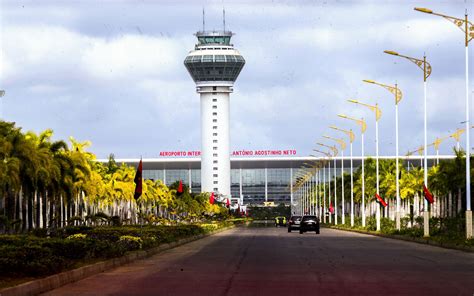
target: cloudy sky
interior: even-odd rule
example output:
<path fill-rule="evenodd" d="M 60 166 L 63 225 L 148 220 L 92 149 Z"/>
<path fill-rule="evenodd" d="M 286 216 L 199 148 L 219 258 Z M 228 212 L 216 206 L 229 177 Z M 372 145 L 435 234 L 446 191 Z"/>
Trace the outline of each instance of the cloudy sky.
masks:
<path fill-rule="evenodd" d="M 370 103 L 379 103 L 383 113 L 380 123 L 380 155 L 393 155 L 395 151 L 394 118 L 394 101 L 390 93 L 380 87 L 363 83 L 361 79 L 371 79 L 390 84 L 398 82 L 404 96 L 399 106 L 400 120 L 400 151 L 404 153 L 421 145 L 423 141 L 423 88 L 422 71 L 409 61 L 384 54 L 382 50 L 389 49 L 416 57 L 426 55 L 434 70 L 428 81 L 428 141 L 452 133 L 465 119 L 464 37 L 460 30 L 444 19 L 413 11 L 414 6 L 428 7 L 435 11 L 461 17 L 474 11 L 473 0 L 415 1 L 394 0 L 390 1 L 231 1 L 224 1 L 227 28 L 235 32 L 233 43 L 246 59 L 246 64 L 237 81 L 231 99 L 231 150 L 252 149 L 296 149 L 300 156 L 311 154 L 316 142 L 323 141 L 322 135 L 344 136 L 329 129 L 329 125 L 357 129 L 354 153 L 360 153 L 360 139 L 357 127 L 336 116 L 341 113 L 368 119 L 366 152 L 375 153 L 374 117 L 369 111 L 350 104 L 345 100 L 353 98 Z M 25 130 L 39 131 L 52 127 L 56 139 L 66 139 L 71 135 L 80 140 L 92 140 L 91 150 L 102 158 L 113 152 L 117 157 L 156 157 L 160 151 L 200 149 L 199 100 L 194 84 L 183 65 L 183 60 L 196 42 L 193 33 L 202 28 L 202 7 L 206 12 L 206 29 L 222 29 L 222 1 L 152 1 L 124 0 L 118 1 L 0 0 L 0 21 L 0 89 L 7 90 L 1 104 L 3 119 L 15 122 Z M 446 140 L 441 147 L 441 153 L 450 153 L 454 140 Z"/>

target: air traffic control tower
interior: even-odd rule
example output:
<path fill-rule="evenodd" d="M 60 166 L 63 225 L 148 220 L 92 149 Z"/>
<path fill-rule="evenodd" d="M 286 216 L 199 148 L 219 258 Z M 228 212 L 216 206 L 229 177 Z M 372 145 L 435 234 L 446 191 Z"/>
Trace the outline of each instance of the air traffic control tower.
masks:
<path fill-rule="evenodd" d="M 196 91 L 200 94 L 201 110 L 201 191 L 218 193 L 230 198 L 230 142 L 229 129 L 230 95 L 233 91 L 233 85 L 245 63 L 244 59 L 230 42 L 233 32 L 225 31 L 200 31 L 195 34 L 199 41 L 185 59 L 184 64 L 196 84 Z"/>

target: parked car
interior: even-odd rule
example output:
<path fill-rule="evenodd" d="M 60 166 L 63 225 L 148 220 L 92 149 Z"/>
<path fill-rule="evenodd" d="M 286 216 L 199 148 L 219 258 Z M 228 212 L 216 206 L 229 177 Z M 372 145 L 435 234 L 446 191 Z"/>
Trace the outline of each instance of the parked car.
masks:
<path fill-rule="evenodd" d="M 295 229 L 299 229 L 300 228 L 300 224 L 302 216 L 291 216 L 289 220 L 288 221 L 288 232 L 290 232 Z"/>
<path fill-rule="evenodd" d="M 275 217 L 275 227 L 282 226 L 282 227 L 286 225 L 286 217 L 282 216 L 279 216 Z"/>
<path fill-rule="evenodd" d="M 318 217 L 313 215 L 306 215 L 302 217 L 299 230 L 300 234 L 302 234 L 305 232 L 310 231 L 314 231 L 317 233 L 315 234 L 320 234 L 320 223 Z"/>

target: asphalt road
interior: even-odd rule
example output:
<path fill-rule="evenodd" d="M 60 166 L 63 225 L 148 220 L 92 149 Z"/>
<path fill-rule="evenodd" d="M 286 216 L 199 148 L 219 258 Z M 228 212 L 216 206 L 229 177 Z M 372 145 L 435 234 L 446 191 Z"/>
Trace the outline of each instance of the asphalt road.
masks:
<path fill-rule="evenodd" d="M 301 235 L 297 232 L 287 233 L 285 228 L 242 228 L 231 230 L 169 250 L 149 258 L 64 286 L 44 295 L 273 295 L 474 295 L 474 254 L 413 243 L 323 228 L 320 235 L 306 233 Z"/>

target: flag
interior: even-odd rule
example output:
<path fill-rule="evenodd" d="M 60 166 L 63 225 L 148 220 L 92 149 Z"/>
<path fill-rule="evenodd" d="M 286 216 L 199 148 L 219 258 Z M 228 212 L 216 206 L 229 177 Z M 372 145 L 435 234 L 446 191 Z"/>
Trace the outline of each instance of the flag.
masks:
<path fill-rule="evenodd" d="M 423 185 L 423 189 L 426 200 L 431 204 L 435 201 L 434 200 L 433 196 L 425 185 Z"/>
<path fill-rule="evenodd" d="M 227 197 L 226 203 L 226 207 L 229 207 L 230 206 L 230 202 L 228 198 Z"/>
<path fill-rule="evenodd" d="M 136 200 L 141 196 L 142 192 L 142 160 L 141 158 L 138 166 L 134 180 L 135 186 L 136 186 L 135 189 L 134 197 Z"/>
<path fill-rule="evenodd" d="M 329 210 L 332 215 L 334 213 L 334 209 L 331 201 L 330 205 Z"/>
<path fill-rule="evenodd" d="M 387 203 L 376 193 L 375 195 L 379 203 L 384 207 L 388 206 L 387 205 Z"/>
<path fill-rule="evenodd" d="M 179 185 L 177 191 L 178 193 L 182 193 L 183 191 L 183 184 L 181 179 L 179 182 Z"/>
<path fill-rule="evenodd" d="M 214 198 L 214 194 L 212 191 L 209 201 L 211 205 L 213 205 L 215 200 Z"/>

